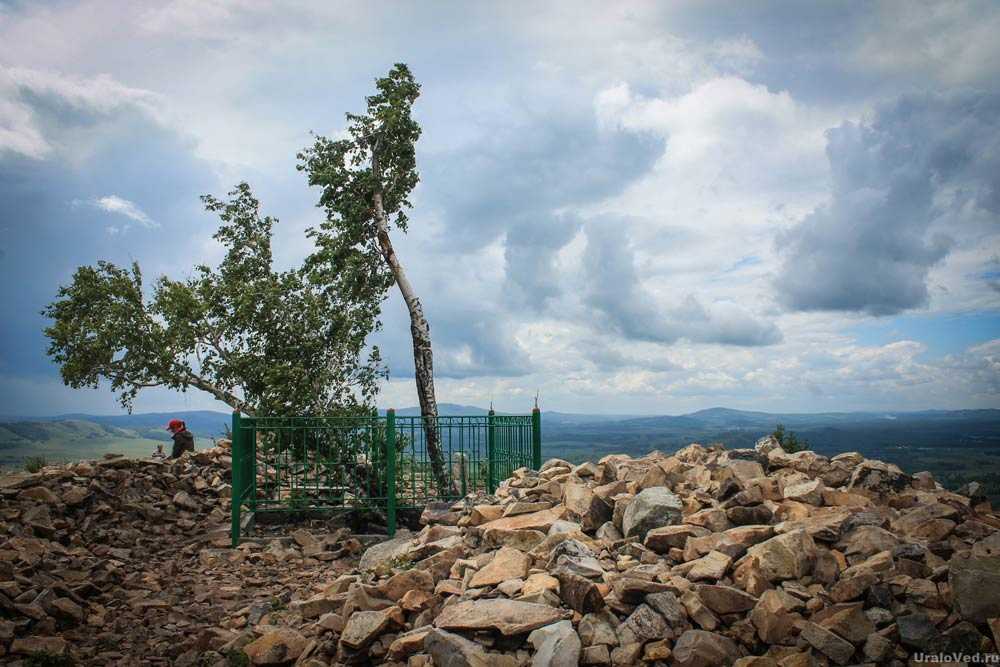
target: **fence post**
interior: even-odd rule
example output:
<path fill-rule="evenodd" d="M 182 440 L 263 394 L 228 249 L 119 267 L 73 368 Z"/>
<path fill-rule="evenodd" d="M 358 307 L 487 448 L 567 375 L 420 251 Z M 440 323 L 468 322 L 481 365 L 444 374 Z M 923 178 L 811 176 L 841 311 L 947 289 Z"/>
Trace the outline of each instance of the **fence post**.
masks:
<path fill-rule="evenodd" d="M 232 415 L 231 441 L 232 463 L 231 524 L 231 537 L 233 549 L 238 546 L 240 538 L 240 505 L 242 500 L 244 481 L 244 465 L 243 458 L 245 454 L 243 444 L 243 436 L 239 411 L 234 411 Z"/>
<path fill-rule="evenodd" d="M 386 415 L 385 460 L 385 468 L 387 480 L 386 488 L 387 530 L 389 537 L 394 537 L 396 529 L 396 451 L 395 413 L 394 409 L 388 409 Z"/>
<path fill-rule="evenodd" d="M 487 482 L 488 490 L 490 494 L 494 493 L 496 489 L 495 450 L 495 411 L 491 408 L 488 413 L 487 440 L 487 448 L 488 470 Z"/>
<path fill-rule="evenodd" d="M 536 471 L 540 469 L 542 464 L 541 459 L 541 414 L 539 408 L 535 406 L 532 412 L 532 468 Z"/>
<path fill-rule="evenodd" d="M 243 439 L 244 447 L 247 452 L 245 459 L 246 470 L 245 485 L 250 490 L 249 503 L 250 509 L 255 518 L 257 509 L 257 440 L 256 417 L 250 419 L 251 427 L 246 430 Z M 244 421 L 241 417 L 240 421 L 241 427 Z"/>

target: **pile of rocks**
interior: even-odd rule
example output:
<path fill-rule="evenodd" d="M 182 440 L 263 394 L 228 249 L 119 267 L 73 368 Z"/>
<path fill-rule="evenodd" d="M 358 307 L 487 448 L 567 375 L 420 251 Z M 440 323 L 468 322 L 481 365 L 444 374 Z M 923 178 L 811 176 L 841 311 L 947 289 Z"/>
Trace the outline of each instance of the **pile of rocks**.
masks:
<path fill-rule="evenodd" d="M 316 619 L 304 632 L 324 637 L 327 654 L 298 655 L 299 664 L 362 663 L 457 666 L 662 664 L 676 667 L 881 664 L 904 665 L 914 654 L 996 654 L 1000 638 L 1000 519 L 973 485 L 962 495 L 942 489 L 927 472 L 911 476 L 893 466 L 849 452 L 829 459 L 810 451 L 788 454 L 770 437 L 746 451 L 691 445 L 670 456 L 654 453 L 639 459 L 616 455 L 579 465 L 551 459 L 539 471 L 519 470 L 491 497 L 468 498 L 459 504 L 427 508 L 423 530 L 369 548 L 356 569 L 298 606 L 304 618 Z M 254 664 L 280 664 L 261 657 L 257 642 L 245 647 Z"/>
<path fill-rule="evenodd" d="M 925 473 L 909 476 L 896 467 L 849 452 L 829 459 L 811 452 L 785 453 L 774 439 L 762 439 L 755 449 L 737 450 L 691 445 L 671 455 L 614 456 L 578 465 L 551 459 L 539 471 L 519 470 L 492 495 L 427 507 L 420 532 L 401 532 L 391 541 L 313 526 L 278 538 L 250 540 L 228 549 L 228 452 L 224 446 L 170 463 L 118 459 L 68 465 L 0 479 L 0 661 L 20 662 L 33 653 L 94 665 L 275 665 L 388 664 L 415 667 L 613 665 L 784 667 L 860 664 L 905 665 L 919 654 L 996 654 L 1000 640 L 1000 519 L 975 486 L 949 493 Z"/>
<path fill-rule="evenodd" d="M 327 585 L 332 578 L 355 565 L 364 545 L 342 530 L 320 540 L 301 530 L 287 537 L 250 542 L 237 550 L 230 549 L 230 443 L 223 441 L 218 447 L 186 454 L 176 461 L 127 459 L 116 455 L 102 460 L 46 467 L 38 473 L 0 476 L 0 663 L 45 659 L 47 664 L 139 665 L 196 664 L 206 655 L 222 656 L 241 640 L 243 627 L 288 616 L 299 623 L 302 616 L 287 609 L 294 595 L 312 595 L 312 585 Z"/>

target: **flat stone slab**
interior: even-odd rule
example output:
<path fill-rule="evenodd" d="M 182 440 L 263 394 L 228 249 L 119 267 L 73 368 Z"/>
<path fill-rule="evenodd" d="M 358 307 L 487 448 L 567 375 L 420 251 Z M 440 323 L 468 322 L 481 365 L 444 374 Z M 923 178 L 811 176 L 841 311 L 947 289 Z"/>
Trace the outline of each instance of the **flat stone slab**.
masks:
<path fill-rule="evenodd" d="M 525 633 L 561 620 L 564 614 L 558 609 L 542 604 L 500 599 L 467 601 L 446 607 L 434 622 L 435 626 L 442 629 L 464 631 L 495 630 L 507 636 Z"/>
<path fill-rule="evenodd" d="M 547 533 L 550 527 L 557 521 L 563 518 L 566 509 L 560 506 L 558 509 L 554 508 L 536 512 L 497 519 L 481 525 L 480 528 L 484 531 L 491 529 L 510 530 L 537 530 Z"/>

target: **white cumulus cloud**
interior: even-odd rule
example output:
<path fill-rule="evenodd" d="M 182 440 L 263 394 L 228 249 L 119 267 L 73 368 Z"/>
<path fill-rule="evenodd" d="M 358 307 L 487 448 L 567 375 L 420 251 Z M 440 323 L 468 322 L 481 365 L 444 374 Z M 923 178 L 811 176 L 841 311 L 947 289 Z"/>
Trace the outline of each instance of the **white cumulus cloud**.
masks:
<path fill-rule="evenodd" d="M 73 205 L 88 205 L 109 213 L 120 215 L 148 229 L 157 228 L 161 225 L 154 220 L 134 202 L 114 194 L 84 201 L 74 200 Z M 110 226 L 106 229 L 112 234 L 118 234 L 133 223 L 127 222 L 121 227 Z"/>

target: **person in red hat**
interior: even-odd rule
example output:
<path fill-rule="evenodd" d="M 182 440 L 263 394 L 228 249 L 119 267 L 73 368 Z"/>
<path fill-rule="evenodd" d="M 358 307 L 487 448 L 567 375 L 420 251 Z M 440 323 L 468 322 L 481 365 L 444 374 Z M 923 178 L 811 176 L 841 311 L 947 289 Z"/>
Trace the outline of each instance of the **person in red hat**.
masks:
<path fill-rule="evenodd" d="M 194 452 L 194 441 L 193 434 L 187 430 L 185 423 L 181 420 L 177 419 L 171 419 L 167 426 L 167 430 L 171 432 L 174 443 L 170 458 L 174 459 L 180 457 L 186 451 Z"/>

